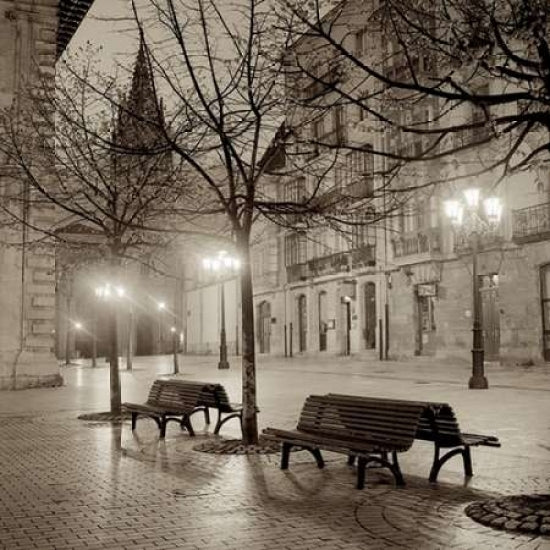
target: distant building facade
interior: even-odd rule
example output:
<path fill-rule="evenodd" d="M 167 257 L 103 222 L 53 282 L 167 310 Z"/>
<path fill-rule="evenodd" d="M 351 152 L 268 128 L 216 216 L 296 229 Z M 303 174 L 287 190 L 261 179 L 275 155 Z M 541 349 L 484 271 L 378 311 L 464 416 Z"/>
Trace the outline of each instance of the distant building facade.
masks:
<path fill-rule="evenodd" d="M 331 229 L 291 230 L 261 221 L 258 225 L 252 254 L 255 298 L 256 350 L 262 355 L 359 354 L 367 358 L 397 358 L 417 356 L 458 357 L 469 361 L 472 347 L 472 266 L 470 241 L 452 227 L 444 212 L 443 202 L 468 185 L 457 186 L 445 184 L 412 194 L 389 218 L 357 228 L 346 238 Z M 496 191 L 504 206 L 501 224 L 483 235 L 478 259 L 485 360 L 528 364 L 550 360 L 550 168 L 546 162 L 515 176 L 509 176 Z M 407 137 L 382 130 L 355 105 L 337 105 L 321 119 L 309 124 L 310 136 L 334 143 L 353 144 L 356 150 L 342 151 L 341 160 L 331 174 L 336 190 L 356 186 L 365 197 L 372 195 L 371 208 L 362 213 L 367 219 L 383 207 L 385 160 L 369 152 L 371 148 L 390 151 L 413 151 L 420 147 L 418 135 Z M 491 157 L 495 152 L 490 144 L 479 151 L 458 153 L 447 159 L 404 168 L 396 185 L 420 185 L 436 175 L 444 178 Z M 385 55 L 392 46 L 392 38 L 368 22 L 351 19 L 341 26 L 346 45 L 358 55 Z M 187 318 L 220 318 L 216 287 L 205 285 L 200 291 L 192 289 Z M 298 196 L 300 188 L 310 185 L 307 175 L 298 174 L 291 181 L 265 182 L 278 195 Z M 216 328 L 209 324 L 210 332 L 189 336 L 188 351 L 216 351 Z M 438 107 L 436 102 L 427 102 L 401 111 L 397 116 L 432 120 Z M 452 138 L 467 144 L 491 128 L 462 132 Z M 455 115 L 465 121 L 476 119 L 477 110 L 464 105 Z M 383 68 L 390 74 L 399 74 L 405 61 L 396 57 Z M 428 58 L 415 60 L 419 71 L 428 72 L 437 70 Z M 316 57 L 318 75 L 333 69 L 330 62 Z M 298 83 L 296 93 L 318 95 L 318 88 Z M 485 175 L 469 184 L 489 188 L 493 182 Z M 483 82 L 488 91 L 499 83 Z M 227 317 L 237 316 L 226 308 Z"/>

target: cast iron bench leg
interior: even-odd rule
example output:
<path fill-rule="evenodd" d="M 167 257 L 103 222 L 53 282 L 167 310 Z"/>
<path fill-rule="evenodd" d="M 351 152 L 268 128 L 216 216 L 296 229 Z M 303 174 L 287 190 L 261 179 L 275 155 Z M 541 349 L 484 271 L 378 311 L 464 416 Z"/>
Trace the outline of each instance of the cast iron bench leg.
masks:
<path fill-rule="evenodd" d="M 281 458 L 281 469 L 284 470 L 288 469 L 289 462 L 289 458 L 290 450 L 292 446 L 292 444 L 285 442 L 282 443 Z"/>
<path fill-rule="evenodd" d="M 393 451 L 392 454 L 392 461 L 390 470 L 391 470 L 393 474 L 396 481 L 396 485 L 401 486 L 405 486 L 405 482 L 401 471 L 400 466 L 398 461 L 397 452 Z"/>
<path fill-rule="evenodd" d="M 160 429 L 160 438 L 163 439 L 165 438 L 167 422 L 166 416 L 164 415 L 162 415 L 160 419 L 159 427 Z"/>
<path fill-rule="evenodd" d="M 358 457 L 357 472 L 357 489 L 363 489 L 365 485 L 365 475 L 367 460 L 365 457 Z"/>
<path fill-rule="evenodd" d="M 471 456 L 470 446 L 466 445 L 462 453 L 465 475 L 469 477 L 473 477 L 473 470 Z"/>
<path fill-rule="evenodd" d="M 460 448 L 456 448 L 446 453 L 443 457 L 439 458 L 439 447 L 436 443 L 436 448 L 434 457 L 434 461 L 430 472 L 429 479 L 430 482 L 436 482 L 438 474 L 443 465 L 450 459 L 454 456 L 458 454 L 462 454 L 464 458 L 464 449 Z M 465 469 L 466 471 L 466 464 Z"/>
<path fill-rule="evenodd" d="M 190 436 L 195 436 L 195 435 L 190 419 L 188 415 L 185 415 L 182 419 L 180 426 L 181 424 L 181 426 L 186 428 Z"/>
<path fill-rule="evenodd" d="M 205 422 L 208 425 L 210 425 L 210 419 L 209 408 L 205 406 L 204 410 Z"/>
<path fill-rule="evenodd" d="M 307 449 L 314 457 L 317 463 L 318 468 L 320 469 L 324 468 L 324 461 L 322 457 L 321 451 L 317 448 L 310 448 L 312 449 Z"/>
<path fill-rule="evenodd" d="M 131 412 L 131 430 L 134 431 L 136 427 L 137 415 L 139 414 L 136 412 Z"/>

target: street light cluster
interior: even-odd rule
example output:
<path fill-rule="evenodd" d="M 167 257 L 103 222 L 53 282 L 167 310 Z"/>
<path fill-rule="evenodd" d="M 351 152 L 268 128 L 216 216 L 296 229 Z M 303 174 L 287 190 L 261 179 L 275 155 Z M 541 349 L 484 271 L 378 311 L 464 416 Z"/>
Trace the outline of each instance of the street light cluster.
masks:
<path fill-rule="evenodd" d="M 502 211 L 502 205 L 499 198 L 490 197 L 483 199 L 483 210 L 481 207 L 481 191 L 475 187 L 464 190 L 462 201 L 456 200 L 445 201 L 445 211 L 452 224 L 466 233 L 470 239 L 472 255 L 473 318 L 472 373 L 469 383 L 469 389 L 488 389 L 488 382 L 484 372 L 484 347 L 481 314 L 481 306 L 480 287 L 477 258 L 480 246 L 480 237 L 483 232 L 495 228 L 500 222 Z"/>
<path fill-rule="evenodd" d="M 108 299 L 112 297 L 120 298 L 124 297 L 126 292 L 123 286 L 116 285 L 112 285 L 109 283 L 105 283 L 104 285 L 100 286 L 95 289 L 95 293 L 98 298 L 104 299 Z"/>
<path fill-rule="evenodd" d="M 210 258 L 204 258 L 202 262 L 204 269 L 212 272 L 221 274 L 227 271 L 238 271 L 240 268 L 240 261 L 236 258 L 229 256 L 226 251 L 220 251 L 216 257 Z"/>
<path fill-rule="evenodd" d="M 445 212 L 455 226 L 463 228 L 466 223 L 471 225 L 464 229 L 474 231 L 484 230 L 486 224 L 491 225 L 500 223 L 502 209 L 502 205 L 500 199 L 496 197 L 488 197 L 483 200 L 483 211 L 480 210 L 481 196 L 480 190 L 476 188 L 469 188 L 464 191 L 464 201 L 452 200 L 445 201 Z"/>

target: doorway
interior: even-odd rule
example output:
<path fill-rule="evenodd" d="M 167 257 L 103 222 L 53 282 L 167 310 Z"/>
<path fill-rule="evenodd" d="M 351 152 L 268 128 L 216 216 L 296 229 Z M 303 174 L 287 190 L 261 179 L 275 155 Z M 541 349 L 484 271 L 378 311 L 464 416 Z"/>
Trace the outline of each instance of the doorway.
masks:
<path fill-rule="evenodd" d="M 305 295 L 300 295 L 297 302 L 298 324 L 298 336 L 299 352 L 305 352 L 307 348 L 307 300 Z"/>
<path fill-rule="evenodd" d="M 435 314 L 436 292 L 436 284 L 418 284 L 415 291 L 417 308 L 417 331 L 415 355 L 434 355 L 436 350 L 436 329 Z"/>
<path fill-rule="evenodd" d="M 365 349 L 375 349 L 376 345 L 376 308 L 375 283 L 369 282 L 364 285 L 364 325 L 363 329 Z"/>
<path fill-rule="evenodd" d="M 545 361 L 550 361 L 550 264 L 546 264 L 540 268 L 541 303 L 542 311 L 543 350 L 543 357 Z"/>
<path fill-rule="evenodd" d="M 481 312 L 484 348 L 484 356 L 486 360 L 498 360 L 500 349 L 500 314 L 498 304 L 498 274 L 485 275 L 480 277 L 480 290 Z"/>
<path fill-rule="evenodd" d="M 319 333 L 319 351 L 326 351 L 327 347 L 327 333 L 328 325 L 327 321 L 326 308 L 327 294 L 324 290 L 318 293 L 318 311 Z"/>
<path fill-rule="evenodd" d="M 258 323 L 259 345 L 259 353 L 270 353 L 270 343 L 271 321 L 271 307 L 269 302 L 263 300 L 258 307 Z"/>

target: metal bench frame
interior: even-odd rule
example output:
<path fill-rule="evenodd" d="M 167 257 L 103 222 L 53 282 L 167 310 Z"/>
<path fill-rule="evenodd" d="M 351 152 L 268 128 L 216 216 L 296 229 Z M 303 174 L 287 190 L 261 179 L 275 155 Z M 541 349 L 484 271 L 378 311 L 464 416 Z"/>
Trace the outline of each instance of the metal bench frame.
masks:
<path fill-rule="evenodd" d="M 405 484 L 397 458 L 397 452 L 404 452 L 410 448 L 413 442 L 416 426 L 422 410 L 420 405 L 405 403 L 395 409 L 388 409 L 384 404 L 380 406 L 344 399 L 338 396 L 326 396 L 312 395 L 305 400 L 296 430 L 283 430 L 267 427 L 262 434 L 262 438 L 282 443 L 281 462 L 281 469 L 288 470 L 290 451 L 294 446 L 309 451 L 315 459 L 319 468 L 323 468 L 325 464 L 320 451 L 325 450 L 347 454 L 350 465 L 357 457 L 357 489 L 364 489 L 366 468 L 369 463 L 375 463 L 390 470 L 398 487 Z"/>
<path fill-rule="evenodd" d="M 429 482 L 436 482 L 439 473 L 443 465 L 454 456 L 461 455 L 463 460 L 464 473 L 466 477 L 473 477 L 473 470 L 471 452 L 471 447 L 478 446 L 501 447 L 498 437 L 486 435 L 466 433 L 461 432 L 456 416 L 451 406 L 447 403 L 425 402 L 413 401 L 422 406 L 423 410 L 415 434 L 415 439 L 429 441 L 434 443 L 434 456 L 430 470 L 429 477 Z M 389 403 L 401 404 L 409 401 L 403 400 L 357 396 L 349 396 L 338 394 L 328 394 L 328 395 L 368 402 L 375 402 L 385 401 Z M 441 450 L 450 449 L 445 454 L 441 455 Z M 353 464 L 353 458 L 349 459 Z"/>

